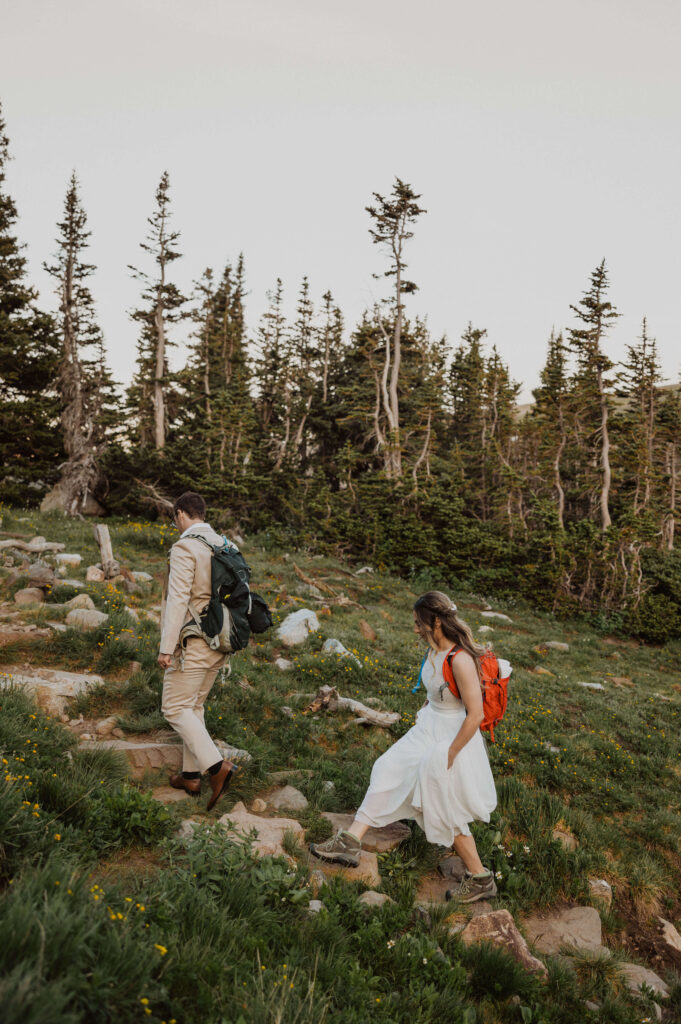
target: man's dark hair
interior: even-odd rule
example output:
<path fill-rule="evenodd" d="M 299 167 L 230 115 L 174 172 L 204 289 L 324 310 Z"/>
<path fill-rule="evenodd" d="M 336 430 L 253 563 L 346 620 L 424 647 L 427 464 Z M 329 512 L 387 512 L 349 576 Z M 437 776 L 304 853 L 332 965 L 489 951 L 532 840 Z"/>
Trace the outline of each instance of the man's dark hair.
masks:
<path fill-rule="evenodd" d="M 180 510 L 184 512 L 192 519 L 203 519 L 205 515 L 206 504 L 202 496 L 195 492 L 187 491 L 177 498 L 173 507 L 173 512 L 174 516 Z"/>

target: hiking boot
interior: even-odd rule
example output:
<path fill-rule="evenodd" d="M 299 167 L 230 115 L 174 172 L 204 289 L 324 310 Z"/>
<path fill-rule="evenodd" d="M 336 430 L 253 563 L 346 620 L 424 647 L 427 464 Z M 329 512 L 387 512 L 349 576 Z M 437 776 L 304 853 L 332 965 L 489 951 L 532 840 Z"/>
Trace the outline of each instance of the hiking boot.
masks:
<path fill-rule="evenodd" d="M 311 844 L 309 848 L 311 853 L 316 857 L 322 860 L 350 867 L 358 867 L 360 862 L 361 842 L 355 837 L 346 831 L 340 830 L 331 839 L 319 844 Z"/>
<path fill-rule="evenodd" d="M 447 890 L 445 896 L 446 900 L 457 900 L 464 903 L 470 903 L 485 899 L 490 899 L 497 895 L 497 887 L 493 875 L 490 870 L 486 875 L 473 875 L 467 872 L 465 876 L 459 884 L 451 889 Z"/>

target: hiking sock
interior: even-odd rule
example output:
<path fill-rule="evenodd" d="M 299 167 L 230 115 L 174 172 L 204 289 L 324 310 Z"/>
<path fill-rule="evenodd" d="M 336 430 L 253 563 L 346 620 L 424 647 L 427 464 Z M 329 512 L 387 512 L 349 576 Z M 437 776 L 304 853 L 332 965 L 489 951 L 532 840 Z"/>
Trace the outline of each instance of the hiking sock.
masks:
<path fill-rule="evenodd" d="M 213 776 L 217 774 L 220 770 L 222 766 L 223 762 L 221 759 L 220 761 L 213 765 L 208 768 L 209 775 Z"/>
<path fill-rule="evenodd" d="M 473 874 L 471 877 L 478 879 L 483 879 L 487 878 L 491 875 L 491 871 L 489 870 L 485 870 L 485 871 L 481 873 Z"/>
<path fill-rule="evenodd" d="M 182 771 L 182 775 L 185 780 L 199 780 L 201 776 L 200 777 L 200 772 L 192 772 Z"/>

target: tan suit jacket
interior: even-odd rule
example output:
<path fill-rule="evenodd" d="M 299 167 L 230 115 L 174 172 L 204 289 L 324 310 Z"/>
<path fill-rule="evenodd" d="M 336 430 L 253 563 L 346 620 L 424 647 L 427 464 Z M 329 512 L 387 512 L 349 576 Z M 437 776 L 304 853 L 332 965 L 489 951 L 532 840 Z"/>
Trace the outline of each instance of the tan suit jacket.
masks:
<path fill-rule="evenodd" d="M 179 540 L 172 546 L 169 558 L 169 571 L 166 594 L 163 603 L 161 615 L 161 631 L 160 654 L 172 654 L 178 645 L 180 632 L 183 626 L 191 617 L 189 610 L 189 603 L 199 612 L 208 604 L 211 596 L 211 550 L 199 540 L 186 537 Z M 192 533 L 202 534 L 211 544 L 222 544 L 224 539 L 205 523 L 191 529 Z"/>

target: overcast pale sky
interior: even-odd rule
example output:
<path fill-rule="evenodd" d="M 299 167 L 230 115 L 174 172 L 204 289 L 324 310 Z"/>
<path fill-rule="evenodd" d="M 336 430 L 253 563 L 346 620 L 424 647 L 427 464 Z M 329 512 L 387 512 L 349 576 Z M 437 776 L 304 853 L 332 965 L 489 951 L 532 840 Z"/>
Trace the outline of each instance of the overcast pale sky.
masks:
<path fill-rule="evenodd" d="M 135 359 L 136 326 L 127 317 L 139 292 L 126 267 L 144 260 L 139 248 L 162 170 L 170 171 L 175 228 L 181 231 L 182 260 L 173 265 L 177 282 L 187 291 L 207 265 L 219 269 L 244 251 L 248 282 L 247 316 L 252 333 L 277 275 L 282 277 L 292 311 L 302 275 L 308 274 L 315 298 L 330 288 L 351 326 L 384 287 L 371 276 L 383 266 L 368 236 L 367 204 L 373 191 L 388 193 L 396 175 L 419 191 L 426 210 L 409 249 L 410 274 L 421 290 L 407 300 L 409 314 L 427 315 L 432 334 L 446 334 L 453 348 L 468 321 L 486 329 L 528 395 L 541 367 L 550 330 L 565 327 L 594 267 L 605 257 L 611 277 L 611 298 L 623 315 L 612 332 L 608 352 L 617 359 L 638 336 L 643 315 L 659 343 L 665 375 L 677 381 L 681 364 L 680 239 L 681 124 L 681 4 L 676 0 L 492 0 L 343 0 L 25 0 L 2 0 L 0 91 L 13 157 L 7 180 L 20 212 L 19 236 L 28 246 L 30 273 L 45 306 L 55 304 L 41 262 L 50 255 L 69 174 L 76 169 L 92 234 L 90 256 L 99 269 L 91 281 L 116 378 L 128 381 Z"/>

